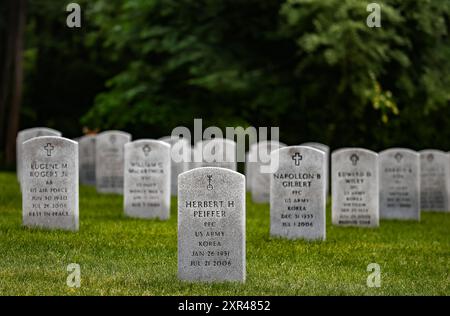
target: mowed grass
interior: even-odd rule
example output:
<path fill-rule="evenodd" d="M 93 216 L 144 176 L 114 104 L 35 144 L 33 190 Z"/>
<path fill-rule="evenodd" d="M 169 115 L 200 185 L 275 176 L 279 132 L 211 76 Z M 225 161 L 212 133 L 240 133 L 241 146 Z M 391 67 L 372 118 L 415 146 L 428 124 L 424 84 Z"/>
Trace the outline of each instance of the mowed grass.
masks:
<path fill-rule="evenodd" d="M 244 284 L 230 282 L 217 284 L 181 282 L 177 278 L 177 221 L 176 198 L 172 199 L 171 219 L 165 222 L 154 220 L 137 220 L 124 217 L 122 209 L 122 197 L 115 195 L 99 195 L 91 187 L 82 187 L 80 191 L 80 231 L 76 233 L 57 231 L 47 231 L 23 228 L 21 224 L 21 197 L 15 175 L 11 173 L 0 173 L 0 295 L 7 295 L 450 295 L 450 213 L 423 213 L 421 222 L 382 221 L 379 229 L 345 228 L 330 226 L 330 208 L 327 215 L 327 240 L 323 242 L 290 241 L 269 237 L 269 205 L 254 205 L 248 196 L 247 203 L 247 279 Z M 78 263 L 81 267 L 81 288 L 70 288 L 65 284 L 68 274 L 66 270 L 68 263 Z M 366 283 L 369 273 L 366 266 L 371 263 L 378 263 L 381 267 L 381 288 L 369 288 Z"/>

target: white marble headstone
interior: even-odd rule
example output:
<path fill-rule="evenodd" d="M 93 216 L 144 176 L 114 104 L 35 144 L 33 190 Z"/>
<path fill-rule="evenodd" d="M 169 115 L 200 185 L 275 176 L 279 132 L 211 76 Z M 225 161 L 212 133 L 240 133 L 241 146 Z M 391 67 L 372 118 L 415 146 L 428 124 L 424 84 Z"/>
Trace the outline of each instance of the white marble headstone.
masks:
<path fill-rule="evenodd" d="M 16 139 L 16 162 L 17 178 L 20 183 L 21 181 L 21 167 L 23 159 L 22 154 L 22 145 L 25 141 L 35 137 L 44 136 L 62 136 L 61 132 L 50 128 L 42 127 L 32 128 L 23 130 L 18 132 Z"/>
<path fill-rule="evenodd" d="M 261 168 L 264 166 L 269 166 L 270 162 L 271 152 L 275 150 L 286 146 L 285 144 L 275 141 L 263 141 L 256 144 L 252 145 L 251 152 L 249 156 L 250 160 L 249 167 L 251 168 L 250 173 L 251 178 L 249 179 L 252 183 L 251 188 L 252 198 L 253 202 L 258 203 L 266 203 L 270 202 L 270 173 L 264 172 Z"/>
<path fill-rule="evenodd" d="M 187 171 L 179 176 L 178 209 L 178 274 L 180 279 L 192 281 L 245 281 L 246 270 L 245 205 L 245 178 L 242 174 L 224 168 L 210 167 L 204 167 Z"/>
<path fill-rule="evenodd" d="M 390 148 L 379 153 L 379 164 L 380 214 L 380 219 L 420 220 L 420 159 L 418 153 L 409 149 L 399 148 Z"/>
<path fill-rule="evenodd" d="M 278 169 L 271 175 L 270 190 L 270 235 L 284 237 L 292 239 L 325 240 L 326 234 L 325 216 L 326 212 L 326 177 L 325 152 L 311 147 L 301 146 L 289 146 L 273 151 L 271 161 L 273 164 L 278 158 Z"/>
<path fill-rule="evenodd" d="M 435 150 L 424 150 L 419 152 L 421 161 L 420 169 L 421 169 L 420 183 L 421 191 L 421 210 L 426 211 L 438 211 L 449 212 L 450 210 L 449 204 L 450 194 L 450 170 L 449 155 L 443 151 Z"/>
<path fill-rule="evenodd" d="M 96 143 L 96 135 L 86 135 L 81 137 L 77 139 L 79 146 L 79 178 L 80 184 L 87 185 L 95 186 L 96 182 L 96 176 L 95 169 L 96 157 L 95 153 Z"/>
<path fill-rule="evenodd" d="M 124 145 L 130 141 L 131 141 L 131 135 L 127 133 L 119 131 L 106 131 L 96 135 L 96 188 L 99 193 L 110 193 L 123 194 L 124 156 Z"/>
<path fill-rule="evenodd" d="M 326 194 L 328 197 L 330 184 L 329 177 L 329 167 L 330 151 L 330 147 L 327 145 L 321 143 L 313 142 L 308 142 L 301 145 L 304 146 L 309 146 L 323 151 L 324 153 L 325 151 L 325 157 L 326 175 L 325 179 L 326 181 Z"/>
<path fill-rule="evenodd" d="M 369 150 L 360 148 L 347 148 L 338 150 L 332 152 L 332 223 L 335 225 L 350 226 L 375 227 L 379 227 L 379 198 L 378 175 L 378 154 Z"/>
<path fill-rule="evenodd" d="M 125 144 L 124 195 L 124 211 L 127 216 L 141 218 L 158 218 L 162 220 L 167 220 L 170 216 L 170 184 L 171 174 L 170 145 L 163 141 L 149 140 L 144 139 L 131 142 Z"/>
<path fill-rule="evenodd" d="M 22 211 L 24 226 L 31 227 L 77 231 L 79 227 L 79 202 L 78 179 L 78 144 L 70 139 L 54 136 L 44 136 L 30 139 L 23 143 L 22 154 L 23 159 L 22 172 Z"/>
<path fill-rule="evenodd" d="M 178 175 L 188 170 L 191 159 L 191 148 L 190 144 L 186 139 L 177 137 L 168 136 L 159 139 L 171 145 L 171 195 L 176 196 L 178 191 Z"/>

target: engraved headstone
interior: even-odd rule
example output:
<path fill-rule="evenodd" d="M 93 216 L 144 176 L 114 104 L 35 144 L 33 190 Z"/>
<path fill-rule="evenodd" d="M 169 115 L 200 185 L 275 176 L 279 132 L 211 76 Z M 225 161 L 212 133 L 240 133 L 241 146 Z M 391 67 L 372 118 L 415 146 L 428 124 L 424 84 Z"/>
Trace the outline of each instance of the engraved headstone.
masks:
<path fill-rule="evenodd" d="M 224 168 L 210 167 L 192 169 L 179 176 L 178 209 L 178 274 L 180 279 L 194 281 L 239 281 L 244 282 L 246 273 L 245 244 L 245 175 Z"/>
<path fill-rule="evenodd" d="M 35 137 L 44 136 L 62 136 L 61 132 L 53 129 L 42 127 L 32 128 L 23 130 L 18 132 L 16 139 L 16 164 L 17 178 L 20 183 L 21 181 L 21 167 L 23 159 L 22 156 L 22 145 L 25 141 Z"/>
<path fill-rule="evenodd" d="M 125 144 L 124 197 L 124 211 L 127 216 L 139 218 L 158 218 L 162 220 L 167 220 L 170 216 L 170 175 L 171 171 L 170 154 L 170 145 L 165 142 L 153 140 L 147 140 L 143 139 Z"/>
<path fill-rule="evenodd" d="M 80 184 L 89 185 L 95 186 L 96 182 L 95 166 L 96 160 L 95 148 L 96 148 L 96 135 L 86 135 L 78 138 L 79 152 L 79 178 Z"/>
<path fill-rule="evenodd" d="M 325 154 L 325 158 L 326 174 L 325 180 L 326 182 L 326 194 L 328 197 L 330 184 L 329 173 L 329 167 L 330 151 L 330 147 L 324 144 L 315 142 L 308 142 L 301 145 L 304 146 L 308 146 L 321 150 L 326 153 Z"/>
<path fill-rule="evenodd" d="M 332 157 L 332 224 L 337 225 L 348 226 L 379 227 L 379 199 L 378 176 L 378 157 L 377 153 L 361 148 L 345 148 L 333 152 Z"/>
<path fill-rule="evenodd" d="M 409 149 L 399 148 L 390 148 L 379 153 L 379 179 L 380 199 L 379 203 L 380 209 L 380 219 L 420 220 L 420 159 L 418 153 Z"/>
<path fill-rule="evenodd" d="M 130 141 L 131 141 L 131 135 L 127 133 L 119 131 L 106 131 L 96 135 L 96 188 L 99 193 L 112 193 L 123 194 L 124 158 L 124 145 Z"/>
<path fill-rule="evenodd" d="M 236 171 L 237 170 L 236 151 L 236 142 L 228 139 L 220 138 L 213 138 L 215 139 L 200 141 L 195 146 L 194 158 L 195 156 L 196 167 L 218 167 L 225 168 Z"/>
<path fill-rule="evenodd" d="M 274 163 L 278 158 L 278 167 L 271 176 L 270 189 L 270 229 L 271 235 L 293 239 L 324 240 L 326 236 L 325 215 L 326 208 L 325 155 L 323 151 L 311 147 L 299 146 L 291 146 L 279 149 L 272 152 L 271 163 Z"/>
<path fill-rule="evenodd" d="M 271 152 L 287 145 L 276 141 L 263 141 L 253 145 L 251 149 L 252 150 L 250 158 L 251 178 L 252 185 L 251 186 L 252 200 L 256 203 L 266 203 L 270 202 L 270 173 L 263 170 L 264 167 L 270 166 L 270 162 Z"/>
<path fill-rule="evenodd" d="M 183 138 L 167 136 L 159 139 L 171 145 L 171 195 L 177 196 L 178 186 L 178 175 L 188 170 L 191 159 L 191 154 L 190 152 L 191 148 L 190 144 L 187 140 Z"/>
<path fill-rule="evenodd" d="M 419 152 L 421 162 L 420 166 L 421 174 L 420 178 L 421 200 L 421 210 L 426 211 L 441 211 L 446 212 L 450 211 L 449 203 L 450 187 L 450 170 L 449 155 L 444 152 L 437 150 L 424 150 Z"/>
<path fill-rule="evenodd" d="M 79 203 L 78 180 L 78 144 L 70 139 L 54 136 L 34 137 L 23 143 L 22 187 L 23 225 L 29 227 L 77 231 L 79 227 Z"/>

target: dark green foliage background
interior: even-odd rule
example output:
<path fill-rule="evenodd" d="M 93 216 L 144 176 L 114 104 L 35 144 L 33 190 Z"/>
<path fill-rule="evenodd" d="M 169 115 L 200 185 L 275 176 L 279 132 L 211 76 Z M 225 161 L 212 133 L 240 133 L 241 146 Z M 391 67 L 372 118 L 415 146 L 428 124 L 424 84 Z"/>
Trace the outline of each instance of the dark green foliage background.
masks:
<path fill-rule="evenodd" d="M 367 28 L 366 23 L 368 1 L 356 0 L 245 0 L 220 1 L 216 0 L 176 0 L 79 1 L 83 14 L 81 30 L 65 27 L 67 1 L 35 0 L 29 2 L 26 61 L 26 86 L 20 128 L 45 125 L 59 129 L 68 137 L 80 136 L 82 126 L 103 129 L 122 129 L 133 133 L 134 138 L 154 138 L 169 134 L 176 125 L 193 127 L 193 118 L 204 118 L 204 125 L 227 126 L 280 126 L 281 141 L 291 144 L 313 141 L 325 142 L 335 148 L 343 146 L 362 146 L 376 150 L 394 146 L 403 146 L 417 149 L 433 147 L 450 150 L 450 1 L 436 0 L 380 0 L 382 28 Z"/>

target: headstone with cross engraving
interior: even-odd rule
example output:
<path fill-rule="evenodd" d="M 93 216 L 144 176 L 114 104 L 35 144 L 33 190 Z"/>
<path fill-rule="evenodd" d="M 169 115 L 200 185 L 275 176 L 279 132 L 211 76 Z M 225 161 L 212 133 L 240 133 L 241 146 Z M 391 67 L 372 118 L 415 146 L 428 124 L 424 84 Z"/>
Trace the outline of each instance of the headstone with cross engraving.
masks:
<path fill-rule="evenodd" d="M 333 152 L 331 169 L 332 171 L 332 223 L 335 225 L 369 227 L 379 227 L 379 199 L 378 176 L 378 154 L 369 150 L 360 148 L 345 148 Z"/>
<path fill-rule="evenodd" d="M 125 144 L 124 197 L 124 211 L 127 216 L 141 218 L 157 218 L 163 220 L 170 218 L 170 175 L 171 171 L 170 158 L 170 145 L 161 141 L 144 139 Z"/>
<path fill-rule="evenodd" d="M 275 171 L 271 174 L 270 191 L 270 231 L 271 235 L 293 239 L 324 240 L 326 236 L 325 231 L 326 189 L 325 174 L 326 176 L 325 155 L 323 151 L 307 146 L 289 146 L 276 150 L 272 152 L 271 162 Z"/>
<path fill-rule="evenodd" d="M 21 168 L 23 159 L 22 154 L 22 145 L 25 141 L 35 137 L 44 136 L 62 136 L 61 132 L 53 129 L 42 127 L 38 127 L 36 128 L 32 128 L 23 130 L 18 132 L 16 139 L 16 164 L 17 178 L 20 183 L 21 181 Z"/>
<path fill-rule="evenodd" d="M 29 227 L 77 231 L 79 227 L 79 203 L 78 180 L 78 144 L 70 139 L 54 136 L 44 136 L 30 139 L 23 143 L 22 188 L 23 225 Z"/>
<path fill-rule="evenodd" d="M 450 170 L 449 155 L 442 151 L 429 149 L 420 151 L 420 159 L 421 161 L 420 166 L 421 174 L 420 178 L 421 200 L 421 210 L 426 211 L 431 211 L 450 212 L 450 207 L 449 203 L 450 195 Z"/>
<path fill-rule="evenodd" d="M 171 145 L 170 155 L 171 161 L 171 195 L 177 196 L 178 186 L 178 175 L 188 170 L 189 170 L 189 164 L 191 160 L 191 148 L 190 144 L 186 139 L 178 137 L 172 136 L 167 136 L 159 139 Z"/>
<path fill-rule="evenodd" d="M 194 150 L 194 156 L 197 168 L 200 167 L 218 167 L 225 168 L 236 171 L 237 167 L 236 147 L 236 142 L 228 139 L 220 138 L 215 138 L 209 140 L 199 141 L 196 145 Z"/>
<path fill-rule="evenodd" d="M 380 219 L 420 220 L 420 159 L 418 153 L 409 149 L 399 148 L 390 148 L 379 153 L 379 177 L 380 199 L 379 203 L 380 207 Z"/>
<path fill-rule="evenodd" d="M 251 187 L 252 199 L 255 203 L 268 203 L 270 200 L 270 164 L 271 152 L 275 150 L 286 146 L 285 144 L 275 141 L 263 141 L 256 144 L 251 147 L 251 153 L 249 157 L 250 158 L 251 178 L 252 183 Z"/>
<path fill-rule="evenodd" d="M 89 185 L 95 186 L 96 182 L 95 167 L 96 157 L 95 153 L 96 143 L 96 135 L 86 135 L 78 138 L 79 152 L 79 178 L 80 184 Z"/>
<path fill-rule="evenodd" d="M 326 175 L 325 179 L 326 183 L 326 194 L 328 197 L 329 193 L 330 182 L 329 179 L 329 163 L 330 151 L 330 147 L 327 145 L 321 143 L 313 142 L 306 142 L 308 143 L 303 143 L 302 146 L 308 146 L 321 150 L 325 153 L 325 157 Z"/>
<path fill-rule="evenodd" d="M 106 131 L 96 135 L 96 188 L 99 193 L 112 193 L 123 194 L 124 158 L 124 145 L 130 141 L 131 141 L 131 135 L 127 133 L 119 131 Z"/>
<path fill-rule="evenodd" d="M 178 207 L 178 275 L 180 279 L 192 281 L 245 281 L 246 270 L 245 247 L 245 177 L 241 174 L 228 169 L 213 167 L 203 167 L 194 169 L 181 174 L 179 178 Z"/>

